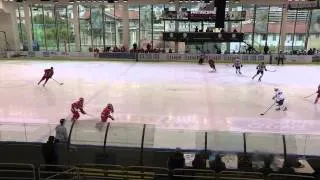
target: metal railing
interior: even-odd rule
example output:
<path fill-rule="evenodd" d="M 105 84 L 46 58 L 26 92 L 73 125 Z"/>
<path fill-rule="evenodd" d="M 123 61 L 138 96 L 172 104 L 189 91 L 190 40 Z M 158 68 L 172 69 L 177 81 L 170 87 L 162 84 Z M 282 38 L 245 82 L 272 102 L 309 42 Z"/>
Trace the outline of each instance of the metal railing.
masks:
<path fill-rule="evenodd" d="M 8 163 L 0 163 L 0 179 L 4 179 L 21 180 L 34 180 L 36 179 L 35 168 L 32 164 L 28 164 Z"/>
<path fill-rule="evenodd" d="M 273 180 L 314 180 L 314 176 L 303 175 L 285 174 L 271 173 L 265 176 L 261 173 L 255 172 L 233 171 L 223 171 L 219 173 L 215 173 L 213 170 L 205 169 L 175 169 L 172 173 L 166 168 L 143 166 L 130 166 L 126 167 L 118 165 L 87 164 L 83 164 L 74 166 L 54 165 L 40 165 L 38 169 L 38 176 L 36 177 L 35 169 L 33 165 L 29 164 L 22 164 L 2 163 L 0 166 L 0 179 L 27 180 L 31 180 L 40 179 L 38 180 L 63 179 L 77 180 L 84 179 L 116 179 L 120 180 L 137 179 L 167 179 L 171 176 L 186 179 L 215 179 L 238 180 L 260 180 L 264 179 Z"/>

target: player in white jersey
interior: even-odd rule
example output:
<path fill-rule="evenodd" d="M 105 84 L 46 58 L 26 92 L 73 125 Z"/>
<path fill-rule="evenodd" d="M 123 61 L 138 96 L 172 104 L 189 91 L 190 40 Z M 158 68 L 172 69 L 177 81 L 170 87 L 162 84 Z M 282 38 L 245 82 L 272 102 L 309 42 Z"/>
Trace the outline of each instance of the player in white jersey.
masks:
<path fill-rule="evenodd" d="M 277 106 L 278 106 L 276 110 L 278 110 L 278 111 L 282 109 L 284 111 L 288 110 L 287 109 L 287 108 L 284 104 L 285 99 L 282 91 L 277 88 L 274 89 L 275 93 L 275 94 L 272 99 L 276 101 Z"/>
<path fill-rule="evenodd" d="M 241 69 L 242 65 L 239 57 L 237 57 L 234 62 L 233 67 L 237 68 L 236 69 L 236 74 L 239 74 L 237 73 L 242 74 L 241 71 Z"/>

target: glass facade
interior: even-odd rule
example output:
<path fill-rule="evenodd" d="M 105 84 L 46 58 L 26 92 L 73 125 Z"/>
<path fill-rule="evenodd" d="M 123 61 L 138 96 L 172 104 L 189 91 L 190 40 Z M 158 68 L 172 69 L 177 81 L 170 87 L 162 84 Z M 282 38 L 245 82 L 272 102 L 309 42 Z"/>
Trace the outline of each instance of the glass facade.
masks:
<path fill-rule="evenodd" d="M 208 28 L 216 31 L 214 22 L 201 22 L 179 21 L 161 18 L 163 14 L 166 10 L 173 11 L 198 11 L 205 10 L 210 4 L 191 2 L 186 3 L 150 4 L 133 4 L 123 5 L 119 3 L 106 4 L 100 3 L 61 4 L 57 3 L 32 4 L 28 6 L 30 14 L 33 50 L 56 51 L 76 51 L 76 42 L 79 42 L 80 51 L 85 52 L 93 51 L 96 48 L 103 50 L 107 48 L 120 47 L 124 45 L 124 12 L 128 12 L 129 31 L 127 45 L 129 49 L 133 48 L 133 44 L 137 44 L 138 47 L 146 49 L 148 44 L 157 49 L 178 49 L 179 52 L 190 51 L 195 52 L 199 49 L 215 53 L 218 48 L 223 52 L 244 52 L 248 46 L 252 46 L 256 51 L 263 52 L 265 45 L 269 47 L 270 52 L 274 53 L 278 52 L 281 41 L 280 35 L 284 34 L 285 37 L 284 46 L 285 51 L 290 52 L 305 50 L 311 48 L 317 48 L 320 43 L 320 10 L 287 10 L 287 18 L 283 18 L 283 12 L 284 8 L 281 6 L 263 6 L 235 3 L 237 4 L 227 4 L 226 12 L 231 11 L 246 11 L 246 17 L 244 21 L 234 21 L 226 22 L 225 27 L 225 31 L 236 31 L 245 33 L 245 39 L 243 43 L 205 43 L 199 44 L 164 42 L 162 40 L 162 32 L 172 32 L 177 31 L 190 32 L 194 31 L 196 27 L 204 31 Z M 24 14 L 26 10 L 23 3 L 18 3 L 17 10 L 16 9 L 18 33 L 20 41 L 20 49 L 27 50 L 27 44 L 25 18 Z"/>

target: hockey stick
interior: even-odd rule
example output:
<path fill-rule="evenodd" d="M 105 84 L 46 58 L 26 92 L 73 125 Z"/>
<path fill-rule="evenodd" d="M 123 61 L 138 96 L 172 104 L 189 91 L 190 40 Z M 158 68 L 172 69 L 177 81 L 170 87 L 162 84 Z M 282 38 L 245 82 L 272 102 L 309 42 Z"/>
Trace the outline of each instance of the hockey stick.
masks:
<path fill-rule="evenodd" d="M 53 78 L 50 78 L 60 85 L 62 85 L 64 84 L 59 82 Z"/>
<path fill-rule="evenodd" d="M 266 114 L 276 103 L 277 102 L 274 103 L 264 112 L 260 114 L 262 116 Z"/>
<path fill-rule="evenodd" d="M 314 93 L 303 98 L 308 98 L 316 94 L 318 92 Z"/>

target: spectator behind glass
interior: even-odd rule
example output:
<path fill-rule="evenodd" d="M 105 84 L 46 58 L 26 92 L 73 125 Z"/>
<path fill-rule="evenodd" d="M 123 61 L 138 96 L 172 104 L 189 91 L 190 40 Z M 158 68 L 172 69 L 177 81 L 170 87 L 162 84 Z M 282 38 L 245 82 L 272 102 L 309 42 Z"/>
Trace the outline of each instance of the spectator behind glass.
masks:
<path fill-rule="evenodd" d="M 181 179 L 179 178 L 173 178 L 173 170 L 179 168 L 184 168 L 185 166 L 185 160 L 183 152 L 179 149 L 177 149 L 177 150 L 174 154 L 169 157 L 167 164 L 168 164 L 169 174 L 170 179 Z"/>
<path fill-rule="evenodd" d="M 210 161 L 210 165 L 211 169 L 212 169 L 216 172 L 218 173 L 224 170 L 226 170 L 226 167 L 224 162 L 222 162 L 221 157 L 220 155 L 216 155 L 215 160 L 211 162 Z"/>
<path fill-rule="evenodd" d="M 198 26 L 195 27 L 195 32 L 196 32 L 200 31 L 198 30 Z"/>
<path fill-rule="evenodd" d="M 192 167 L 196 169 L 206 169 L 206 160 L 202 154 L 198 153 L 197 153 L 193 161 L 192 162 Z"/>
<path fill-rule="evenodd" d="M 185 166 L 185 160 L 183 152 L 179 149 L 177 149 L 177 150 L 173 155 L 169 157 L 168 162 L 168 169 L 171 171 L 177 168 L 184 168 Z"/>
<path fill-rule="evenodd" d="M 55 128 L 56 132 L 56 134 L 55 138 L 59 140 L 59 142 L 66 142 L 68 140 L 68 136 L 66 127 L 64 127 L 65 121 L 65 119 L 61 119 L 60 121 L 60 125 L 59 125 Z"/>
<path fill-rule="evenodd" d="M 291 174 L 295 173 L 294 169 L 292 167 L 290 162 L 286 160 L 287 161 L 284 161 L 282 168 L 279 169 L 279 173 L 290 174 Z"/>
<path fill-rule="evenodd" d="M 47 143 L 43 144 L 42 147 L 42 154 L 46 164 L 49 164 L 54 165 L 58 164 L 58 159 L 56 147 L 56 141 L 54 137 L 55 136 L 50 136 L 48 139 Z"/>
<path fill-rule="evenodd" d="M 270 157 L 265 157 L 264 162 L 264 167 L 259 169 L 258 171 L 262 173 L 266 176 L 270 173 L 274 172 L 273 171 L 271 167 L 270 167 L 272 162 L 271 162 L 273 158 L 272 156 L 268 156 Z"/>

